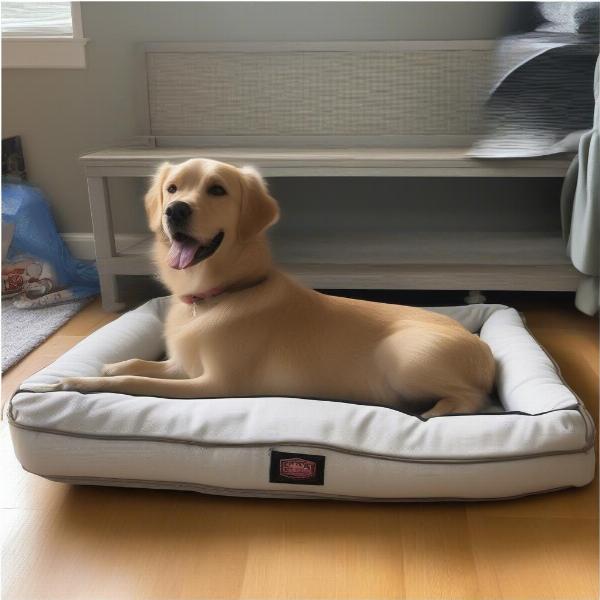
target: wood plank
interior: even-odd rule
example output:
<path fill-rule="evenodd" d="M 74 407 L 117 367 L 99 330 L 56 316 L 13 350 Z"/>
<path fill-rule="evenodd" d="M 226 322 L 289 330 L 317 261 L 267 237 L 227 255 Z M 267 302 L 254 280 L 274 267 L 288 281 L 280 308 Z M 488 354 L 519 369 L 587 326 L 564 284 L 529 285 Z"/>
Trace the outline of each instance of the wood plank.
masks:
<path fill-rule="evenodd" d="M 477 159 L 468 157 L 466 148 L 331 148 L 283 148 L 171 147 L 139 148 L 125 147 L 107 149 L 81 156 L 88 176 L 150 176 L 159 163 L 166 161 L 179 162 L 192 158 L 208 157 L 212 159 L 239 165 L 249 163 L 262 169 L 266 176 L 410 176 L 523 177 L 563 177 L 570 162 L 569 156 L 517 159 Z"/>
<path fill-rule="evenodd" d="M 358 231 L 294 234 L 279 230 L 269 236 L 274 255 L 285 264 L 301 263 L 364 264 L 416 264 L 523 265 L 561 265 L 570 264 L 562 237 L 559 232 L 524 231 L 520 232 L 502 231 L 454 231 L 416 231 L 372 234 Z M 136 237 L 131 244 L 119 248 L 116 256 L 148 255 L 152 250 L 154 236 L 149 234 L 141 239 Z"/>
<path fill-rule="evenodd" d="M 108 184 L 107 179 L 102 177 L 88 177 L 87 180 L 89 200 L 93 227 L 96 256 L 102 258 L 114 256 L 116 252 Z"/>
<path fill-rule="evenodd" d="M 533 291 L 572 291 L 576 289 L 579 279 L 577 272 L 570 266 L 556 265 L 544 265 L 540 266 L 526 265 L 518 266 L 486 265 L 370 265 L 284 264 L 285 269 L 307 286 L 320 289 L 445 290 L 468 290 L 473 289 L 488 290 Z"/>
<path fill-rule="evenodd" d="M 569 265 L 565 244 L 559 232 L 497 232 L 463 231 L 449 232 L 415 231 L 371 234 L 358 231 L 336 231 L 324 233 L 310 233 L 289 235 L 282 231 L 275 231 L 271 237 L 274 254 L 284 264 L 308 264 L 399 265 L 403 264 L 434 265 L 537 265 Z"/>
<path fill-rule="evenodd" d="M 95 252 L 98 259 L 109 259 L 116 255 L 116 247 L 113 226 L 108 182 L 106 177 L 87 177 L 89 199 L 94 235 Z M 119 302 L 117 281 L 113 273 L 104 269 L 98 269 L 103 305 L 109 310 L 119 310 L 125 308 L 125 304 Z"/>
<path fill-rule="evenodd" d="M 394 235 L 373 235 L 358 233 L 326 235 L 288 236 L 280 233 L 272 237 L 275 260 L 287 271 L 308 286 L 323 289 L 439 289 L 532 290 L 573 291 L 578 286 L 579 276 L 566 256 L 563 239 L 557 234 L 529 232 L 513 233 L 509 232 L 401 233 Z M 98 259 L 98 264 L 103 271 L 122 275 L 131 274 L 142 275 L 156 272 L 151 257 L 152 236 L 121 250 L 118 257 Z"/>
<path fill-rule="evenodd" d="M 345 265 L 324 263 L 318 264 L 294 263 L 281 265 L 287 272 L 307 286 L 316 289 L 387 289 L 410 290 L 466 290 L 470 289 L 524 291 L 573 291 L 578 287 L 579 275 L 570 265 L 514 266 L 456 265 Z M 99 268 L 121 275 L 149 275 L 154 273 L 155 269 L 147 256 L 126 256 L 121 258 L 105 259 L 98 259 Z"/>
<path fill-rule="evenodd" d="M 407 264 L 439 265 L 443 264 L 488 265 L 570 265 L 561 233 L 528 231 L 524 232 L 404 232 L 371 234 L 358 231 L 323 233 L 290 234 L 283 231 L 278 231 L 269 236 L 275 258 L 284 264 L 390 265 Z M 149 235 L 142 239 L 136 239 L 133 244 L 120 248 L 117 254 L 119 257 L 148 256 L 152 250 L 154 235 Z"/>
<path fill-rule="evenodd" d="M 469 516 L 469 534 L 476 566 L 477 578 L 480 583 L 480 593 L 483 598 L 518 600 L 534 598 L 538 600 L 553 600 L 576 599 L 589 600 L 598 596 L 598 521 L 591 522 L 585 519 L 567 518 L 560 519 L 493 517 L 482 518 Z"/>

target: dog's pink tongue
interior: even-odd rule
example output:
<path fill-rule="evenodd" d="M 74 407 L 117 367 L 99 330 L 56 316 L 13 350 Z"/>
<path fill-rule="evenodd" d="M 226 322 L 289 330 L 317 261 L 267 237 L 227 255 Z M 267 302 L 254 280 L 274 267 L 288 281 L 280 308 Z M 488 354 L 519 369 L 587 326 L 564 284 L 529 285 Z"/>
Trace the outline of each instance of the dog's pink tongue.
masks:
<path fill-rule="evenodd" d="M 187 239 L 184 241 L 173 240 L 167 257 L 167 261 L 170 267 L 180 270 L 188 267 L 193 260 L 196 253 L 201 244 L 195 240 Z"/>

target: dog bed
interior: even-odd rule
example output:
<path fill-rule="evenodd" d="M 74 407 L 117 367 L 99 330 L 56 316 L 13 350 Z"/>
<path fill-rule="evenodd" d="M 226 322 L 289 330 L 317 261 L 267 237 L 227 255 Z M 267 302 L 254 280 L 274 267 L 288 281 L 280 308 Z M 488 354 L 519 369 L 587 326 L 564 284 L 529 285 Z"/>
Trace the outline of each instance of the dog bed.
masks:
<path fill-rule="evenodd" d="M 262 397 L 189 400 L 132 396 L 113 393 L 43 392 L 44 386 L 66 376 L 98 376 L 102 365 L 131 358 L 157 359 L 164 354 L 162 324 L 169 299 L 154 299 L 98 330 L 46 368 L 25 381 L 12 399 L 8 410 L 11 433 L 17 457 L 26 470 L 52 480 L 80 484 L 179 489 L 226 495 L 299 498 L 328 498 L 372 501 L 501 499 L 583 485 L 594 479 L 594 423 L 584 406 L 561 379 L 553 362 L 528 332 L 516 310 L 500 305 L 478 305 L 430 309 L 456 318 L 490 345 L 498 365 L 497 403 L 482 414 L 438 417 L 427 420 L 388 408 L 312 399 Z"/>

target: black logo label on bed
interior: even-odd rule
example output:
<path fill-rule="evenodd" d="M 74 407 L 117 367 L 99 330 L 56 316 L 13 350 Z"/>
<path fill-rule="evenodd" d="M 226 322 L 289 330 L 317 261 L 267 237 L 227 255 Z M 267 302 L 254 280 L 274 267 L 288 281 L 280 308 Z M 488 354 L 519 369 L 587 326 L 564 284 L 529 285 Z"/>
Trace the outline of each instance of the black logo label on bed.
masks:
<path fill-rule="evenodd" d="M 271 451 L 270 474 L 269 481 L 273 483 L 283 483 L 309 485 L 324 485 L 325 456 L 281 452 L 273 450 Z"/>

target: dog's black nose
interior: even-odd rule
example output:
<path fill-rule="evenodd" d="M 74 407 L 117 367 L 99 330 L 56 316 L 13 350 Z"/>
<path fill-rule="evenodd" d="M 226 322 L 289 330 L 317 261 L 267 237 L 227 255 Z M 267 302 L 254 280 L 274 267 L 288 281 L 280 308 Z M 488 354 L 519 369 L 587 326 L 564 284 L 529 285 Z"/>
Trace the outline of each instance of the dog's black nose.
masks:
<path fill-rule="evenodd" d="M 184 224 L 192 212 L 190 205 L 185 202 L 177 201 L 168 205 L 165 211 L 165 215 L 167 216 L 168 223 L 175 226 L 180 226 Z"/>

